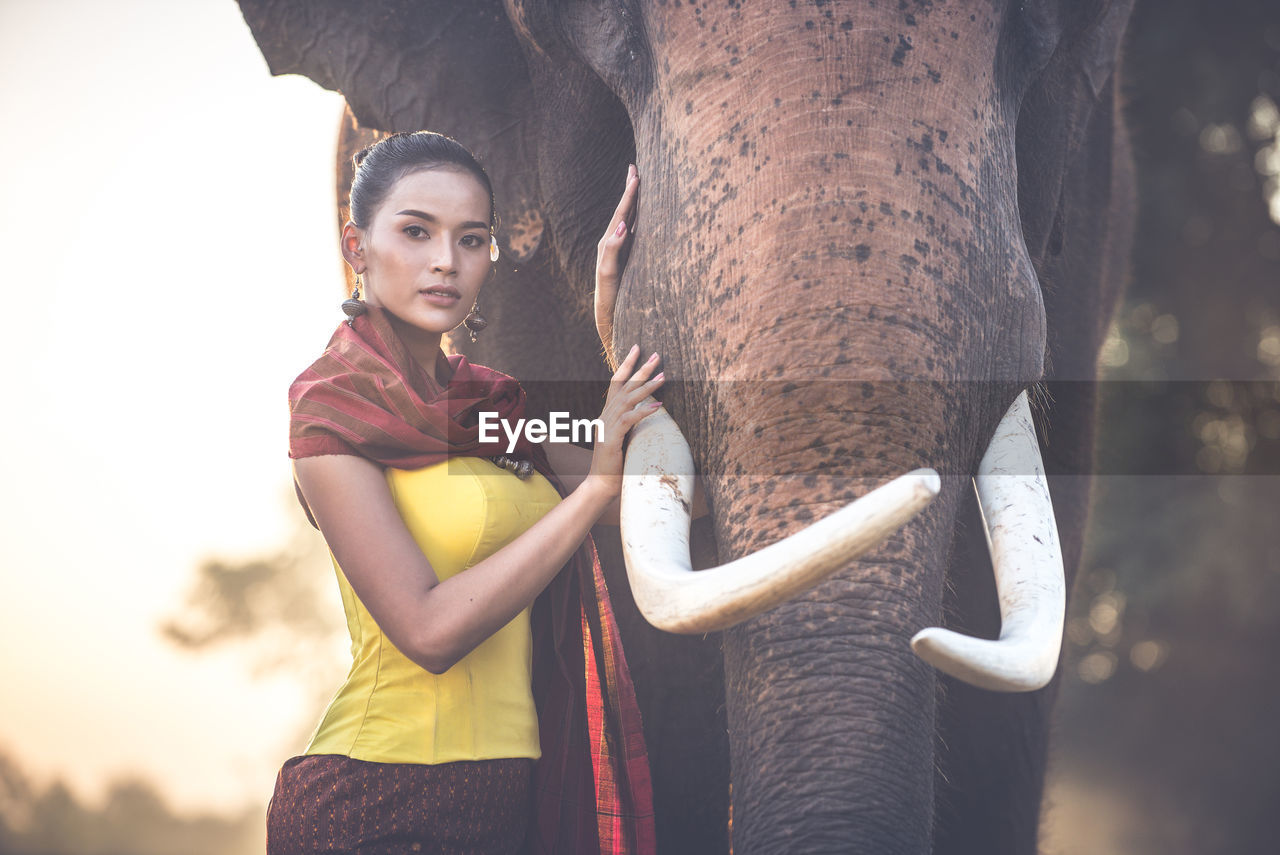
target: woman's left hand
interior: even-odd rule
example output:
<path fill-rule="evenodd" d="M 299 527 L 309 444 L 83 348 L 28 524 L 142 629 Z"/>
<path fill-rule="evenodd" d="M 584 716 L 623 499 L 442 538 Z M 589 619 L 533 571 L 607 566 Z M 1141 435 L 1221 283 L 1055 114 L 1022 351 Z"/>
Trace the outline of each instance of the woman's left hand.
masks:
<path fill-rule="evenodd" d="M 611 370 L 618 368 L 612 350 L 613 315 L 618 285 L 630 251 L 639 184 L 638 170 L 632 163 L 629 167 L 626 188 L 604 235 L 598 243 L 595 297 L 594 301 L 596 325 Z"/>

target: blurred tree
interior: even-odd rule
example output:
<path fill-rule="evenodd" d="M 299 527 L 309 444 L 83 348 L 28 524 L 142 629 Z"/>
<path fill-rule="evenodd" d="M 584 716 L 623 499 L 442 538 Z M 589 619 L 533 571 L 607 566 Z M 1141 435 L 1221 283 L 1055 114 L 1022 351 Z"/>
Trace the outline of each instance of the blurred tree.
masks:
<path fill-rule="evenodd" d="M 196 653 L 222 647 L 233 647 L 244 651 L 257 674 L 283 670 L 297 677 L 319 703 L 330 695 L 346 665 L 342 646 L 343 614 L 328 550 L 322 536 L 307 523 L 291 489 L 283 500 L 290 506 L 294 527 L 285 544 L 273 554 L 240 561 L 215 557 L 201 562 L 184 602 L 177 612 L 164 619 L 159 628 L 163 638 L 178 647 Z"/>
<path fill-rule="evenodd" d="M 1130 288 L 1106 349 L 1096 497 L 1087 551 L 1068 618 L 1066 662 L 1048 810 L 1068 810 L 1070 794 L 1083 792 L 1117 806 L 1115 832 L 1089 852 L 1178 854 L 1274 852 L 1271 812 L 1280 799 L 1280 742 L 1272 732 L 1280 711 L 1280 691 L 1269 678 L 1272 651 L 1280 648 L 1280 542 L 1274 524 L 1280 497 L 1280 153 L 1280 3 L 1245 0 L 1146 2 L 1134 13 L 1126 52 L 1128 109 L 1139 176 L 1139 221 Z M 1046 852 L 1077 852 L 1080 831 L 1056 828 Z"/>
<path fill-rule="evenodd" d="M 261 855 L 263 842 L 262 812 L 253 808 L 234 818 L 175 816 L 149 782 L 127 779 L 112 784 L 103 807 L 97 810 L 83 806 L 60 780 L 38 792 L 13 760 L 0 751 L 0 853 L 7 855 Z"/>
<path fill-rule="evenodd" d="M 1259 361 L 1258 346 L 1263 329 L 1280 322 L 1280 227 L 1269 215 L 1271 192 L 1257 152 L 1274 141 L 1275 126 L 1267 127 L 1266 140 L 1254 117 L 1280 101 L 1280 5 L 1262 0 L 1240 0 L 1153 2 L 1140 2 L 1131 24 L 1127 55 L 1129 115 L 1138 167 L 1140 214 L 1133 280 L 1129 289 L 1130 309 L 1149 303 L 1150 314 L 1136 326 L 1159 347 L 1158 356 L 1138 379 L 1278 378 L 1272 367 Z"/>

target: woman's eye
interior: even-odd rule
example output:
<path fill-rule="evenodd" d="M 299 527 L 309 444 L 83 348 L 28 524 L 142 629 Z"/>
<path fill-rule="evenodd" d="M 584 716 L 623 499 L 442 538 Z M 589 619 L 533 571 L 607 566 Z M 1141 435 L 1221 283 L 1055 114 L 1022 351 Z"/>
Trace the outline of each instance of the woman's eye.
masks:
<path fill-rule="evenodd" d="M 411 225 L 406 227 L 403 231 L 413 237 L 419 237 L 426 234 L 425 229 L 418 225 Z"/>
<path fill-rule="evenodd" d="M 482 239 L 475 235 L 468 235 L 463 238 L 464 245 L 472 248 L 484 245 L 484 243 Z"/>

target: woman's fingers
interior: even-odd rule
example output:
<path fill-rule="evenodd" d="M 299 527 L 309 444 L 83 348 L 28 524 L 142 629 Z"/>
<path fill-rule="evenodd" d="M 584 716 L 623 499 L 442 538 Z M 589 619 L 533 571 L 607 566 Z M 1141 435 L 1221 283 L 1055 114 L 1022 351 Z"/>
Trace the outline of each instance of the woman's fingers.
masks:
<path fill-rule="evenodd" d="M 641 401 L 641 402 L 627 411 L 625 415 L 627 421 L 632 425 L 656 411 L 661 406 L 661 402 L 656 400 Z"/>
<path fill-rule="evenodd" d="M 653 354 L 639 368 L 635 367 L 639 352 L 638 346 L 633 346 L 612 377 L 609 391 L 602 415 L 615 416 L 620 417 L 635 408 L 637 404 L 657 390 L 665 381 L 665 373 L 661 372 L 651 377 L 661 361 L 657 354 Z"/>
<path fill-rule="evenodd" d="M 628 390 L 634 388 L 648 378 L 659 362 L 658 356 L 655 352 L 642 364 L 637 369 L 635 366 L 639 351 L 638 345 L 634 345 L 615 371 L 611 379 L 611 388 Z"/>
<path fill-rule="evenodd" d="M 633 345 L 631 349 L 615 370 L 611 378 L 606 398 L 606 403 L 624 390 L 629 379 L 635 367 L 640 352 L 639 345 Z"/>
<path fill-rule="evenodd" d="M 610 285 L 617 279 L 624 264 L 623 257 L 633 232 L 635 203 L 638 192 L 639 180 L 634 165 L 630 165 L 626 187 L 607 228 L 598 245 L 597 272 L 597 283 Z"/>
<path fill-rule="evenodd" d="M 632 388 L 627 390 L 628 395 L 630 398 L 638 400 L 648 396 L 665 382 L 665 374 L 661 372 L 660 373 Z"/>
<path fill-rule="evenodd" d="M 632 404 L 621 404 L 615 401 L 602 412 L 602 420 L 605 424 L 604 436 L 605 441 L 597 445 L 597 449 L 603 452 L 607 448 L 611 448 L 620 453 L 623 440 L 635 424 L 657 410 L 661 406 L 661 402 L 649 398 Z"/>
<path fill-rule="evenodd" d="M 606 242 L 610 237 L 621 237 L 618 233 L 618 224 L 624 222 L 630 222 L 632 219 L 631 215 L 639 185 L 638 173 L 634 164 L 630 164 L 628 171 L 628 176 L 625 189 L 606 231 L 605 238 Z"/>
<path fill-rule="evenodd" d="M 626 356 L 618 366 L 613 375 L 610 382 L 611 391 L 615 389 L 621 388 L 623 384 L 630 375 L 639 352 L 639 344 L 633 346 Z"/>
<path fill-rule="evenodd" d="M 643 387 L 650 379 L 660 362 L 657 354 L 653 354 L 645 363 L 638 368 L 621 386 L 621 392 L 626 396 L 634 400 L 636 397 L 635 393 Z"/>

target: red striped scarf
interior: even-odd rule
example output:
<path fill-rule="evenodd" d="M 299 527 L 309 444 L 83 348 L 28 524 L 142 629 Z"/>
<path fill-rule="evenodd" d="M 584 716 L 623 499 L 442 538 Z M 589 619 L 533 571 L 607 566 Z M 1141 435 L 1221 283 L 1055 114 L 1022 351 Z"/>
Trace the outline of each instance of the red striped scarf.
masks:
<path fill-rule="evenodd" d="M 526 844 L 527 852 L 617 855 L 648 855 L 656 850 L 650 775 L 638 707 L 594 544 L 590 535 L 535 602 L 531 617 L 534 646 L 533 690 L 539 713 L 542 755 L 534 771 L 535 809 Z M 453 373 L 445 388 L 413 359 L 381 309 L 373 305 L 351 325 L 341 322 L 323 353 L 290 387 L 290 458 L 339 453 L 361 455 L 389 467 L 412 469 L 441 462 L 452 456 L 486 456 L 505 452 L 504 445 L 479 441 L 478 412 L 495 410 L 503 420 L 522 418 L 526 393 L 515 379 L 452 354 L 447 360 Z M 541 446 L 521 438 L 511 457 L 527 460 L 565 496 L 564 487 L 551 469 Z M 295 481 L 295 489 L 312 525 L 317 525 Z"/>

